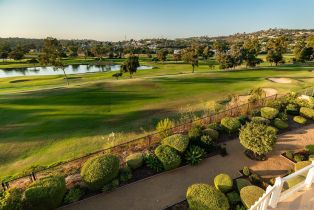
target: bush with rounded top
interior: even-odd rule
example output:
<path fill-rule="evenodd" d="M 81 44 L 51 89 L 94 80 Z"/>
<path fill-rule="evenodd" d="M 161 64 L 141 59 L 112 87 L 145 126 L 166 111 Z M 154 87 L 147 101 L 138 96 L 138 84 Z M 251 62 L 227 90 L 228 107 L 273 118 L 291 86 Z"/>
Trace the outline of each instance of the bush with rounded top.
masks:
<path fill-rule="evenodd" d="M 298 115 L 299 113 L 299 109 L 298 105 L 294 104 L 288 104 L 286 107 L 286 113 L 292 115 Z"/>
<path fill-rule="evenodd" d="M 143 154 L 139 152 L 140 153 L 134 153 L 130 155 L 126 158 L 126 162 L 127 166 L 128 166 L 132 169 L 136 169 L 142 166 L 143 164 L 144 159 Z"/>
<path fill-rule="evenodd" d="M 276 128 L 281 129 L 287 129 L 289 126 L 287 123 L 282 120 L 278 118 L 275 118 L 273 122 L 273 124 Z"/>
<path fill-rule="evenodd" d="M 227 174 L 221 174 L 217 175 L 214 179 L 214 184 L 217 189 L 224 193 L 228 192 L 228 191 L 232 190 L 233 185 L 233 181 L 231 177 Z"/>
<path fill-rule="evenodd" d="M 167 145 L 175 149 L 179 152 L 183 153 L 186 150 L 189 143 L 189 139 L 188 136 L 180 134 L 175 134 L 173 135 L 168 137 L 162 140 L 162 144 L 165 145 Z"/>
<path fill-rule="evenodd" d="M 88 159 L 84 164 L 81 170 L 81 176 L 83 180 L 88 186 L 91 190 L 100 190 L 103 186 L 111 181 L 117 177 L 119 173 L 119 158 L 113 155 L 105 155 L 101 156 L 98 156 Z"/>
<path fill-rule="evenodd" d="M 279 113 L 280 112 L 276 109 L 271 107 L 265 107 L 261 108 L 261 116 L 267 119 L 271 120 L 275 118 Z"/>
<path fill-rule="evenodd" d="M 179 167 L 181 163 L 181 159 L 179 154 L 178 154 L 176 150 L 166 145 L 159 145 L 155 150 L 155 154 L 157 157 L 161 162 L 162 163 L 165 170 L 170 170 Z"/>
<path fill-rule="evenodd" d="M 212 123 L 208 125 L 207 128 L 213 129 L 219 132 L 221 132 L 223 130 L 221 125 L 218 123 Z"/>
<path fill-rule="evenodd" d="M 157 127 L 156 125 L 156 130 L 158 133 L 161 139 L 165 138 L 173 134 L 172 128 L 175 126 L 175 123 L 168 118 L 164 119 L 158 122 Z"/>
<path fill-rule="evenodd" d="M 306 96 L 302 97 L 302 96 L 298 98 L 294 101 L 301 107 L 306 107 L 312 109 L 314 108 L 314 98 L 309 96 Z"/>
<path fill-rule="evenodd" d="M 242 170 L 244 176 L 250 176 L 251 174 L 249 167 L 245 166 L 244 166 Z"/>
<path fill-rule="evenodd" d="M 202 130 L 201 126 L 197 125 L 195 125 L 189 130 L 188 135 L 188 136 L 190 140 L 196 142 L 194 141 L 199 141 L 202 135 Z"/>
<path fill-rule="evenodd" d="M 254 123 L 250 122 L 245 125 L 245 126 L 241 128 L 239 137 L 240 139 L 240 143 L 247 149 L 258 155 L 262 155 L 267 153 L 271 151 L 277 139 L 277 137 L 276 133 L 273 129 L 269 129 L 268 125 Z"/>
<path fill-rule="evenodd" d="M 300 115 L 309 119 L 313 119 L 314 121 L 314 109 L 309 108 L 305 107 L 301 107 L 300 110 Z"/>
<path fill-rule="evenodd" d="M 11 189 L 6 191 L 5 191 L 1 197 L 0 195 L 0 209 L 3 210 L 22 210 L 22 190 L 18 189 Z"/>
<path fill-rule="evenodd" d="M 211 137 L 212 140 L 217 141 L 219 137 L 219 132 L 213 129 L 209 128 L 208 128 L 204 130 L 203 133 L 205 135 L 209 135 L 207 136 Z"/>
<path fill-rule="evenodd" d="M 307 145 L 305 147 L 305 151 L 309 153 L 310 154 L 314 154 L 314 145 L 312 144 Z"/>
<path fill-rule="evenodd" d="M 293 119 L 293 121 L 299 124 L 303 125 L 307 123 L 307 119 L 301 116 L 295 116 Z"/>
<path fill-rule="evenodd" d="M 244 204 L 245 207 L 249 209 L 265 192 L 262 188 L 252 185 L 251 186 L 247 186 L 242 188 L 240 192 L 240 196 L 243 204 Z"/>
<path fill-rule="evenodd" d="M 214 187 L 207 184 L 194 184 L 188 188 L 186 196 L 189 207 L 190 210 L 221 210 L 228 210 L 230 207 L 227 197 L 221 192 Z"/>
<path fill-rule="evenodd" d="M 230 204 L 233 205 L 235 205 L 241 201 L 240 197 L 238 193 L 234 191 L 227 193 L 226 195 L 228 199 Z"/>
<path fill-rule="evenodd" d="M 240 122 L 237 118 L 230 117 L 226 117 L 222 119 L 221 122 L 222 127 L 228 132 L 230 133 L 234 133 L 238 131 L 240 128 L 242 124 Z"/>
<path fill-rule="evenodd" d="M 27 203 L 29 209 L 43 210 L 50 209 L 54 209 L 61 205 L 63 200 L 63 198 L 66 192 L 66 185 L 64 177 L 60 176 L 55 176 L 53 177 L 48 177 L 41 179 L 38 180 L 34 182 L 30 185 L 28 186 L 24 193 L 25 202 Z"/>
<path fill-rule="evenodd" d="M 242 188 L 248 186 L 252 185 L 249 180 L 240 178 L 238 179 L 236 179 L 236 185 L 239 192 L 240 192 Z"/>
<path fill-rule="evenodd" d="M 251 122 L 258 123 L 266 124 L 266 125 L 270 124 L 270 120 L 262 117 L 252 117 L 251 120 Z"/>

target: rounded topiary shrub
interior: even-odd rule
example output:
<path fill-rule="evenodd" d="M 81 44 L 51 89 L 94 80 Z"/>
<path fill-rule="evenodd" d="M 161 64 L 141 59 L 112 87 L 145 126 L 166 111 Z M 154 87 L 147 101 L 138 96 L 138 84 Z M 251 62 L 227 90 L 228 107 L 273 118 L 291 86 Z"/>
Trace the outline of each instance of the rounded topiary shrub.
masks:
<path fill-rule="evenodd" d="M 179 154 L 178 154 L 176 150 L 166 145 L 159 145 L 155 150 L 155 154 L 157 157 L 161 162 L 162 163 L 165 170 L 170 170 L 179 167 L 181 163 L 181 158 Z"/>
<path fill-rule="evenodd" d="M 194 125 L 188 132 L 188 136 L 190 140 L 196 142 L 194 141 L 199 141 L 202 135 L 202 130 L 201 126 L 197 125 Z"/>
<path fill-rule="evenodd" d="M 240 194 L 241 200 L 245 207 L 249 209 L 265 192 L 262 188 L 252 185 L 251 186 L 247 186 L 242 188 L 240 192 Z"/>
<path fill-rule="evenodd" d="M 289 126 L 287 123 L 282 120 L 278 118 L 275 118 L 273 122 L 273 124 L 276 128 L 281 129 L 287 129 Z"/>
<path fill-rule="evenodd" d="M 0 195 L 0 209 L 3 210 L 21 210 L 23 209 L 22 204 L 22 190 L 18 189 L 12 189 L 5 191 L 1 197 L 1 192 Z"/>
<path fill-rule="evenodd" d="M 252 116 L 251 121 L 255 123 L 259 123 L 266 124 L 266 125 L 270 124 L 270 120 L 263 117 L 253 117 Z"/>
<path fill-rule="evenodd" d="M 239 137 L 240 139 L 240 143 L 247 149 L 258 155 L 263 155 L 271 151 L 277 139 L 277 137 L 276 133 L 274 129 L 270 129 L 267 125 L 250 122 L 245 125 L 245 126 L 241 128 Z"/>
<path fill-rule="evenodd" d="M 213 129 L 219 132 L 221 132 L 223 129 L 221 125 L 222 124 L 216 123 L 211 123 L 206 127 L 212 129 Z"/>
<path fill-rule="evenodd" d="M 128 166 L 132 169 L 136 169 L 142 166 L 144 161 L 144 158 L 142 153 L 134 153 L 130 155 L 126 158 L 126 162 L 127 166 Z"/>
<path fill-rule="evenodd" d="M 168 137 L 162 140 L 162 144 L 165 145 L 167 145 L 175 149 L 179 152 L 183 153 L 186 150 L 189 143 L 189 139 L 188 136 L 180 134 L 175 134 L 173 135 Z"/>
<path fill-rule="evenodd" d="M 300 110 L 300 115 L 309 119 L 313 119 L 314 121 L 314 109 L 309 108 L 305 107 L 301 107 Z"/>
<path fill-rule="evenodd" d="M 303 125 L 307 123 L 307 119 L 301 116 L 295 116 L 293 119 L 293 121 L 299 124 Z"/>
<path fill-rule="evenodd" d="M 261 108 L 261 116 L 267 119 L 271 120 L 275 118 L 279 113 L 280 112 L 276 109 L 271 107 L 265 107 Z"/>
<path fill-rule="evenodd" d="M 217 141 L 219 138 L 219 132 L 213 129 L 209 128 L 208 128 L 204 130 L 203 133 L 204 135 L 208 135 L 212 140 Z"/>
<path fill-rule="evenodd" d="M 63 198 L 66 192 L 66 185 L 64 177 L 60 176 L 56 176 L 54 177 L 49 177 L 38 180 L 28 186 L 24 193 L 24 195 L 25 201 L 28 206 L 28 209 L 45 210 L 50 209 L 54 209 L 61 205 L 63 200 Z"/>
<path fill-rule="evenodd" d="M 190 210 L 221 210 L 227 210 L 230 208 L 228 200 L 226 196 L 221 192 L 214 187 L 207 184 L 194 184 L 188 188 L 186 196 L 189 207 Z"/>
<path fill-rule="evenodd" d="M 233 186 L 233 181 L 231 177 L 227 174 L 221 174 L 217 175 L 214 179 L 214 183 L 216 188 L 222 192 L 225 193 L 231 190 L 232 190 Z"/>
<path fill-rule="evenodd" d="M 298 105 L 294 104 L 288 104 L 286 107 L 286 113 L 292 115 L 298 115 L 299 113 L 299 109 Z"/>
<path fill-rule="evenodd" d="M 103 186 L 111 181 L 117 177 L 119 173 L 119 158 L 113 155 L 105 155 L 103 156 L 99 156 L 91 158 L 85 162 L 81 170 L 81 176 L 83 180 L 88 186 L 90 189 L 95 190 L 100 190 Z"/>
<path fill-rule="evenodd" d="M 237 132 L 240 128 L 242 124 L 241 123 L 237 118 L 227 117 L 226 117 L 222 119 L 221 122 L 222 127 L 229 133 L 233 133 Z"/>

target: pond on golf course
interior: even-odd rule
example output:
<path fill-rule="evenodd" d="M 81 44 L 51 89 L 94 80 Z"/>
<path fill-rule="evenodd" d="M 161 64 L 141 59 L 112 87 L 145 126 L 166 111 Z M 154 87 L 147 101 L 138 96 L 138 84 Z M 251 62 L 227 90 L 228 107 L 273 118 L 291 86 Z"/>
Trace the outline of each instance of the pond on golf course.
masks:
<path fill-rule="evenodd" d="M 62 75 L 64 74 L 62 70 L 63 69 L 51 67 L 30 67 L 28 68 L 20 68 L 4 69 L 0 69 L 0 78 L 12 77 L 23 76 L 33 76 Z M 70 66 L 66 66 L 64 70 L 65 70 L 66 74 L 82 74 L 86 73 L 105 72 L 110 72 L 119 71 L 120 69 L 120 65 L 68 65 Z M 153 67 L 151 66 L 141 66 L 137 69 L 140 70 L 144 70 L 153 69 Z"/>

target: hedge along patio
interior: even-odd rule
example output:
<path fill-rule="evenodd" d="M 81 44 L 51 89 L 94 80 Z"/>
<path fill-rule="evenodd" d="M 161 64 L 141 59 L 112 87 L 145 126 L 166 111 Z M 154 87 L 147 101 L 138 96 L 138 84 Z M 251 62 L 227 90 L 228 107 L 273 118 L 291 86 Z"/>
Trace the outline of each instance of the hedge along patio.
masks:
<path fill-rule="evenodd" d="M 14 187 L 21 187 L 25 186 L 36 179 L 38 179 L 49 176 L 54 173 L 58 172 L 64 174 L 67 180 L 71 180 L 71 183 L 66 183 L 73 185 L 76 183 L 81 181 L 79 174 L 80 169 L 82 165 L 88 158 L 101 154 L 113 154 L 117 155 L 120 159 L 121 164 L 124 164 L 125 157 L 135 152 L 141 152 L 153 149 L 157 147 L 160 143 L 159 133 L 153 133 L 153 134 L 142 137 L 117 146 L 100 150 L 86 156 L 65 162 L 55 166 L 39 171 L 34 171 L 28 175 L 12 180 L 9 182 L 3 182 L 1 186 Z M 232 117 L 236 116 L 245 115 L 257 109 L 262 107 L 269 102 L 286 95 L 279 95 L 275 94 L 277 95 L 270 96 L 260 100 L 254 103 L 248 103 L 226 110 L 220 112 L 216 114 L 201 118 L 191 122 L 184 124 L 176 126 L 171 129 L 174 134 L 182 133 L 186 133 L 190 129 L 194 123 L 200 123 L 203 125 L 207 125 L 214 122 L 220 122 L 222 118 L 227 117 Z M 298 93 L 300 95 L 305 94 L 313 96 L 314 92 L 314 88 L 310 88 Z"/>

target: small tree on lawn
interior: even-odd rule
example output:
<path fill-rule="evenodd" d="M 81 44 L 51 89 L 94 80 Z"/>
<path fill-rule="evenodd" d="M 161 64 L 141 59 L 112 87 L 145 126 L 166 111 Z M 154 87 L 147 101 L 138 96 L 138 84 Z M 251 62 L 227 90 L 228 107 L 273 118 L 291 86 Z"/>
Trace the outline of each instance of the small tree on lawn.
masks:
<path fill-rule="evenodd" d="M 266 125 L 252 122 L 250 122 L 240 129 L 240 133 L 239 138 L 240 138 L 240 142 L 245 148 L 254 153 L 255 156 L 260 155 L 264 155 L 271 151 L 272 151 L 273 147 L 276 142 L 277 138 L 277 134 L 275 129 Z"/>
<path fill-rule="evenodd" d="M 134 55 L 130 55 L 127 59 L 121 66 L 122 73 L 123 72 L 129 72 L 130 74 L 131 79 L 133 75 L 136 72 L 138 67 L 140 67 L 139 61 L 139 57 Z"/>

